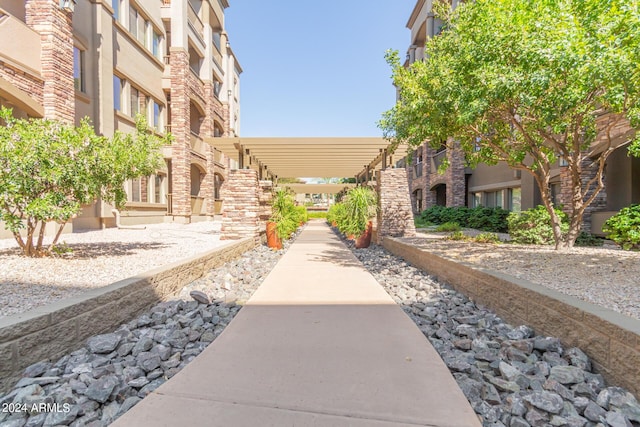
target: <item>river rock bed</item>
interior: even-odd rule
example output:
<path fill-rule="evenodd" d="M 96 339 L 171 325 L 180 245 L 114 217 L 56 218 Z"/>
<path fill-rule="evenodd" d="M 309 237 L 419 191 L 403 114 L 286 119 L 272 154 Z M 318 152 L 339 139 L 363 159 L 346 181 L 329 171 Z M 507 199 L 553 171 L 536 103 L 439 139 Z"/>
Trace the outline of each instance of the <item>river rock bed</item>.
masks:
<path fill-rule="evenodd" d="M 88 338 L 85 346 L 55 361 L 42 361 L 26 368 L 23 377 L 10 392 L 0 395 L 0 427 L 33 427 L 62 425 L 99 427 L 108 425 L 178 372 L 206 348 L 219 335 L 238 312 L 242 305 L 258 287 L 290 245 L 289 240 L 282 251 L 274 251 L 261 245 L 186 286 L 177 299 L 159 303 L 142 315 L 112 332 Z M 190 297 L 191 291 L 199 291 L 198 297 L 209 299 L 210 303 L 200 303 Z"/>
<path fill-rule="evenodd" d="M 640 426 L 640 405 L 632 394 L 621 388 L 607 386 L 602 376 L 593 371 L 589 358 L 579 348 L 564 348 L 559 339 L 553 337 L 537 336 L 530 327 L 523 325 L 513 327 L 487 309 L 476 304 L 463 295 L 437 282 L 425 273 L 376 245 L 366 249 L 355 250 L 352 243 L 348 243 L 356 256 L 422 331 L 440 355 L 481 420 L 484 427 L 544 427 L 552 426 L 585 427 L 629 427 Z"/>

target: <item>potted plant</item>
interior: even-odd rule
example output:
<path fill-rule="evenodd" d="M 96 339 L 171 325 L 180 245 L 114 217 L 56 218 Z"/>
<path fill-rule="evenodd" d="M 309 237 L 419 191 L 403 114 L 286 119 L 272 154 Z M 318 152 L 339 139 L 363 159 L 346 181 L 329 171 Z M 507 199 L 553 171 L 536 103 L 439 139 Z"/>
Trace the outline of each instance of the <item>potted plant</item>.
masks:
<path fill-rule="evenodd" d="M 273 193 L 272 205 L 272 212 L 266 226 L 267 236 L 267 245 L 272 248 L 278 249 L 282 249 L 282 239 L 288 239 L 298 226 L 298 213 L 296 209 L 293 197 L 287 190 L 279 189 Z"/>
<path fill-rule="evenodd" d="M 369 187 L 363 186 L 353 188 L 349 191 L 343 201 L 344 209 L 342 220 L 339 224 L 339 230 L 347 236 L 351 235 L 355 237 L 356 243 L 356 248 L 364 248 L 369 246 L 371 240 L 372 224 L 372 219 L 376 216 L 377 210 L 377 196 L 374 190 Z"/>

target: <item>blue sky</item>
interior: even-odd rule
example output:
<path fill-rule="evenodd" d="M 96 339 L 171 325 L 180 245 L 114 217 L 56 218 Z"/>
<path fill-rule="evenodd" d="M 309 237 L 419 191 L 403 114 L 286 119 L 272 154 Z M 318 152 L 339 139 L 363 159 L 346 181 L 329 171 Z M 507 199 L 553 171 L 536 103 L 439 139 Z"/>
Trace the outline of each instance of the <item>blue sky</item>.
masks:
<path fill-rule="evenodd" d="M 226 27 L 231 45 L 244 71 L 241 77 L 241 136 L 382 136 L 376 124 L 382 112 L 392 107 L 395 100 L 395 92 L 390 79 L 391 71 L 384 59 L 384 53 L 389 48 L 399 50 L 402 58 L 409 44 L 411 34 L 405 26 L 416 0 L 319 0 L 313 1 L 295 0 L 230 0 L 230 7 L 226 11 Z"/>

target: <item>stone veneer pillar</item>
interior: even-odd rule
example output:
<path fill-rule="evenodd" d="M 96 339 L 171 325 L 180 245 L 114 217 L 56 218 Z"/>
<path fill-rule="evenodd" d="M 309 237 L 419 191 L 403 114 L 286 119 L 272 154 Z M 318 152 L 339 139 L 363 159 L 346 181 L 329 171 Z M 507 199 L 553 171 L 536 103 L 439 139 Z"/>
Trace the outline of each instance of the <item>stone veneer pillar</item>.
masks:
<path fill-rule="evenodd" d="M 233 170 L 229 171 L 228 178 L 222 186 L 221 195 L 223 200 L 222 213 L 221 240 L 232 240 L 250 237 L 255 239 L 257 244 L 260 240 L 260 210 L 259 193 L 260 191 L 258 183 L 257 172 L 249 169 L 243 170 Z"/>
<path fill-rule="evenodd" d="M 409 187 L 406 169 L 385 169 L 387 170 L 377 172 L 378 213 L 377 222 L 377 237 L 378 243 L 382 242 L 383 237 L 387 236 L 398 237 L 414 237 L 416 234 L 411 203 L 411 198 L 409 192 Z"/>
<path fill-rule="evenodd" d="M 588 233 L 592 232 L 591 228 L 592 220 L 591 222 L 592 213 L 595 212 L 606 210 L 607 201 L 606 186 L 599 193 L 591 204 L 585 208 L 583 216 L 582 230 Z M 562 167 L 560 171 L 560 202 L 562 203 L 564 212 L 570 215 L 572 211 L 571 207 L 572 189 L 572 180 L 568 167 Z M 597 172 L 597 163 L 592 163 L 589 158 L 585 158 L 582 163 L 582 167 L 581 182 L 584 189 L 584 184 L 594 177 Z M 589 197 L 593 192 L 589 192 L 585 198 Z M 602 180 L 606 182 L 605 176 Z"/>
<path fill-rule="evenodd" d="M 270 218 L 272 213 L 272 209 L 271 205 L 273 197 L 273 182 L 268 180 L 260 180 L 259 183 L 260 190 L 259 193 L 259 204 L 260 208 L 259 212 L 260 226 L 260 230 L 266 230 L 266 223 Z"/>
<path fill-rule="evenodd" d="M 188 52 L 182 48 L 171 48 L 170 55 L 171 77 L 171 132 L 173 137 L 171 166 L 172 170 L 172 213 L 175 219 L 182 217 L 185 222 L 189 222 L 191 214 L 190 181 L 190 101 L 187 90 L 187 75 L 189 71 L 189 63 Z"/>
<path fill-rule="evenodd" d="M 450 164 L 445 173 L 446 179 L 446 207 L 458 207 L 465 206 L 465 199 L 466 185 L 464 168 L 465 170 L 465 155 L 461 148 L 459 143 L 454 141 L 449 146 L 447 150 L 447 157 Z"/>
<path fill-rule="evenodd" d="M 43 105 L 45 118 L 60 120 L 71 123 L 75 122 L 75 92 L 73 74 L 73 56 L 72 13 L 61 10 L 58 5 L 58 1 L 48 0 L 27 0 L 25 5 L 26 17 L 26 24 L 40 35 L 42 44 L 41 57 L 43 88 Z"/>

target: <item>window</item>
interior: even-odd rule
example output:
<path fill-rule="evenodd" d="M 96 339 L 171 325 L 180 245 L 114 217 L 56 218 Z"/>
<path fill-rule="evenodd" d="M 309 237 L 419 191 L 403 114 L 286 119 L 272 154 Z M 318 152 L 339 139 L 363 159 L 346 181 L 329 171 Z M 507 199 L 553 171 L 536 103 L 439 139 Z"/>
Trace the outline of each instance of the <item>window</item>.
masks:
<path fill-rule="evenodd" d="M 113 85 L 114 109 L 117 111 L 122 111 L 122 98 L 123 82 L 118 76 L 114 75 L 113 78 Z"/>
<path fill-rule="evenodd" d="M 161 47 L 162 36 L 154 30 L 152 33 L 152 44 L 151 49 L 152 53 L 156 58 L 161 59 L 162 54 Z"/>
<path fill-rule="evenodd" d="M 555 207 L 558 207 L 561 203 L 561 185 L 558 181 L 557 183 L 550 183 L 550 188 L 551 198 L 553 203 Z"/>
<path fill-rule="evenodd" d="M 114 13 L 113 16 L 116 21 L 121 21 L 121 0 L 112 0 L 112 8 L 114 9 Z"/>
<path fill-rule="evenodd" d="M 488 207 L 501 207 L 504 205 L 502 204 L 503 198 L 503 192 L 504 191 L 500 190 L 499 191 L 487 192 L 485 194 L 485 206 Z"/>
<path fill-rule="evenodd" d="M 471 207 L 478 207 L 482 206 L 482 193 L 478 192 L 474 193 L 471 193 Z"/>
<path fill-rule="evenodd" d="M 153 125 L 155 129 L 160 130 L 162 129 L 162 106 L 157 103 L 154 100 L 153 105 Z"/>
<path fill-rule="evenodd" d="M 85 52 L 74 46 L 74 86 L 76 91 L 85 92 L 85 81 L 84 58 L 84 53 Z"/>
<path fill-rule="evenodd" d="M 155 203 L 163 203 L 165 175 L 158 174 L 153 177 L 154 178 L 149 180 L 149 183 L 153 183 L 153 191 L 150 191 L 150 195 L 151 193 L 153 198 L 150 202 Z"/>
<path fill-rule="evenodd" d="M 514 212 L 521 212 L 521 188 L 512 188 L 507 190 L 507 209 Z"/>
<path fill-rule="evenodd" d="M 128 201 L 135 202 L 140 202 L 141 200 L 141 180 L 140 178 L 136 178 L 131 181 L 131 187 L 130 200 Z"/>
<path fill-rule="evenodd" d="M 129 12 L 129 30 L 132 35 L 136 38 L 138 38 L 138 14 L 137 10 L 133 7 L 131 5 Z"/>
<path fill-rule="evenodd" d="M 138 90 L 131 86 L 130 91 L 130 113 L 131 117 L 135 117 L 140 111 L 140 94 Z"/>

